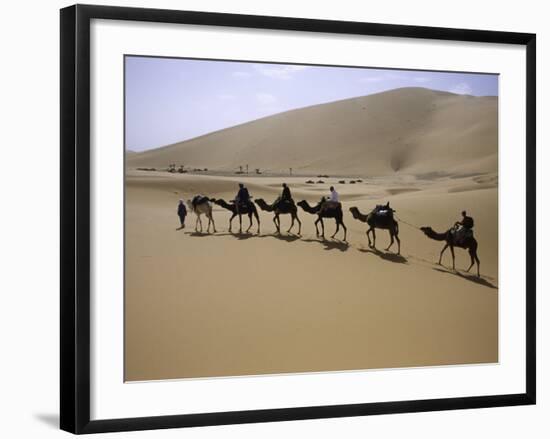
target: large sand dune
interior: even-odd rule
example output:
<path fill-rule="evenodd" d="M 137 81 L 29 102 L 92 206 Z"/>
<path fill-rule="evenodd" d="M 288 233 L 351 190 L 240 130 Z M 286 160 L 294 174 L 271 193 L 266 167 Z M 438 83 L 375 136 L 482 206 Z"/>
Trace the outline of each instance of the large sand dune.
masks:
<path fill-rule="evenodd" d="M 403 88 L 381 93 L 288 111 L 209 134 L 183 142 L 127 156 L 127 164 L 130 168 L 145 167 L 165 167 L 170 163 L 218 171 L 233 172 L 241 165 L 274 173 L 286 172 L 291 166 L 296 173 L 306 174 L 324 173 L 346 175 L 386 175 L 397 170 L 403 173 L 423 173 L 444 171 L 448 173 L 468 173 L 497 172 L 498 101 L 496 97 L 476 97 L 418 88 Z"/>

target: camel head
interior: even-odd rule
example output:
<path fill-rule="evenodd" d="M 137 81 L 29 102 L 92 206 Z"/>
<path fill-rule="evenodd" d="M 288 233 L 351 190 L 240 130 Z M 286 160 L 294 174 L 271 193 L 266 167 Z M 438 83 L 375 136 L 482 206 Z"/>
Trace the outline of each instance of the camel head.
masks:
<path fill-rule="evenodd" d="M 424 226 L 419 229 L 429 238 L 438 241 L 443 241 L 447 239 L 447 234 L 445 233 L 439 233 L 433 230 L 430 226 Z"/>
<path fill-rule="evenodd" d="M 300 207 L 305 211 L 309 213 L 315 213 L 316 211 L 315 207 L 311 207 L 307 201 L 308 200 L 302 200 L 296 204 Z"/>
<path fill-rule="evenodd" d="M 265 211 L 272 212 L 274 211 L 273 206 L 269 204 L 267 204 L 265 200 L 261 198 L 259 198 L 254 200 L 254 201 L 260 208 L 260 209 Z"/>
<path fill-rule="evenodd" d="M 350 207 L 349 211 L 351 212 L 353 217 L 356 219 L 358 219 L 359 215 L 359 211 L 357 207 L 355 206 L 351 207 Z"/>
<path fill-rule="evenodd" d="M 263 198 L 258 198 L 253 201 L 263 210 L 267 210 L 268 206 L 269 207 L 268 205 Z"/>

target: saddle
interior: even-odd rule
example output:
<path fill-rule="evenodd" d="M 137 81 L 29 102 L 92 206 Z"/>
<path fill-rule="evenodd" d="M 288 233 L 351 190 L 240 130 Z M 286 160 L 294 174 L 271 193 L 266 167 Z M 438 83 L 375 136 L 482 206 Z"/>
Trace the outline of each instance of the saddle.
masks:
<path fill-rule="evenodd" d="M 272 205 L 273 208 L 282 208 L 285 206 L 291 206 L 294 204 L 293 200 L 289 199 L 285 199 L 277 198 Z"/>
<path fill-rule="evenodd" d="M 459 227 L 454 227 L 451 231 L 451 233 L 453 237 L 453 241 L 455 245 L 463 245 L 466 239 L 474 237 L 473 236 L 473 230 L 462 226 L 457 226 Z"/>
<path fill-rule="evenodd" d="M 238 210 L 245 210 L 251 207 L 252 203 L 252 201 L 251 200 L 245 201 L 241 201 L 231 200 L 231 203 L 235 205 L 236 206 Z"/>
<path fill-rule="evenodd" d="M 192 203 L 193 207 L 195 207 L 201 204 L 205 203 L 209 201 L 209 198 L 205 196 L 199 195 L 198 195 L 193 198 Z"/>
<path fill-rule="evenodd" d="M 394 210 L 386 205 L 378 205 L 372 210 L 371 214 L 378 217 L 383 218 L 393 218 L 393 216 Z"/>
<path fill-rule="evenodd" d="M 321 207 L 323 210 L 334 209 L 341 207 L 341 202 L 326 200 L 321 202 Z"/>

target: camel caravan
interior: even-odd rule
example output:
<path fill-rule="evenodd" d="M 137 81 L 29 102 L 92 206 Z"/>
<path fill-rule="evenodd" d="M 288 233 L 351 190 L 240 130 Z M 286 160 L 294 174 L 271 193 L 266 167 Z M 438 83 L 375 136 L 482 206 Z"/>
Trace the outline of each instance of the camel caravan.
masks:
<path fill-rule="evenodd" d="M 185 227 L 185 218 L 187 214 L 187 208 L 196 215 L 195 232 L 203 233 L 202 214 L 208 219 L 207 233 L 210 233 L 210 226 L 216 234 L 216 230 L 213 214 L 213 203 L 233 213 L 229 220 L 229 232 L 232 233 L 232 222 L 237 216 L 239 220 L 239 233 L 242 233 L 242 215 L 248 216 L 249 224 L 246 233 L 253 227 L 254 219 L 257 225 L 256 233 L 260 235 L 260 219 L 256 205 L 263 211 L 273 213 L 273 220 L 277 234 L 281 233 L 280 215 L 291 215 L 291 224 L 286 233 L 291 233 L 296 223 L 298 228 L 297 233 L 300 237 L 302 223 L 298 216 L 298 207 L 307 213 L 317 217 L 314 222 L 317 237 L 325 239 L 324 219 L 335 219 L 336 229 L 330 238 L 335 239 L 341 227 L 343 232 L 343 241 L 347 243 L 347 228 L 343 221 L 344 215 L 339 196 L 334 187 L 330 186 L 330 195 L 322 198 L 317 204 L 312 206 L 305 199 L 295 203 L 291 195 L 290 189 L 284 182 L 281 195 L 271 204 L 260 198 L 253 200 L 244 184 L 240 183 L 238 192 L 234 200 L 227 201 L 198 195 L 185 203 L 181 199 L 178 206 L 178 214 L 181 224 L 180 229 Z M 450 249 L 452 260 L 452 267 L 455 271 L 455 247 L 467 250 L 472 260 L 467 272 L 476 264 L 478 278 L 480 274 L 480 263 L 477 253 L 478 244 L 473 235 L 474 220 L 463 211 L 462 220 L 457 222 L 449 229 L 442 233 L 438 233 L 428 226 L 418 227 L 429 239 L 445 242 L 444 246 L 440 253 L 438 264 L 442 265 L 442 256 L 446 250 Z M 388 230 L 391 243 L 384 249 L 388 251 L 397 242 L 397 255 L 400 255 L 401 243 L 399 236 L 399 224 L 394 214 L 395 210 L 388 204 L 378 205 L 368 213 L 362 213 L 355 205 L 349 209 L 354 219 L 367 224 L 368 228 L 366 232 L 369 247 L 376 250 L 376 229 Z"/>

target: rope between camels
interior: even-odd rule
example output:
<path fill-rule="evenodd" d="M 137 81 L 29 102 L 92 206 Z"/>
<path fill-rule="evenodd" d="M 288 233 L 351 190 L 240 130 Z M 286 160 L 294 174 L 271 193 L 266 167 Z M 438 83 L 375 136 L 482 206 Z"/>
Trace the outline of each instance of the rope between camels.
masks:
<path fill-rule="evenodd" d="M 420 230 L 420 227 L 417 226 L 407 222 L 403 220 L 396 215 L 393 216 L 398 220 L 398 221 L 403 223 L 409 226 L 418 230 Z"/>

